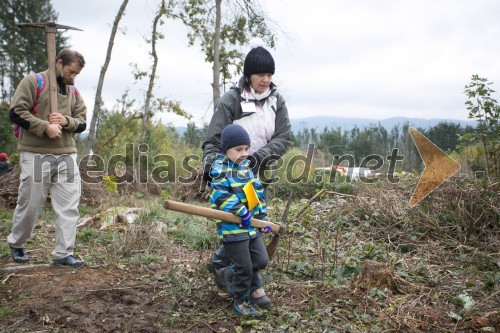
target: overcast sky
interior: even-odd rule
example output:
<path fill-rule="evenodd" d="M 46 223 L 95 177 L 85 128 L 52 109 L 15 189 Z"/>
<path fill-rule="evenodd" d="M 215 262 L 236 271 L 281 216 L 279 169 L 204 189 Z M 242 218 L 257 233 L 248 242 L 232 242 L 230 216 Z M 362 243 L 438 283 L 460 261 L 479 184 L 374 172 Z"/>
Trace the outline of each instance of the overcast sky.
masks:
<path fill-rule="evenodd" d="M 277 48 L 271 51 L 276 63 L 276 72 L 273 79 L 286 99 L 290 117 L 295 118 L 324 115 L 378 119 L 400 116 L 423 118 L 467 119 L 463 89 L 475 73 L 494 82 L 493 89 L 500 91 L 500 0 L 463 1 L 459 0 L 420 0 L 416 1 L 386 0 L 311 0 L 306 2 L 293 0 L 268 0 L 261 1 L 268 17 L 275 21 L 286 34 L 278 36 Z M 180 24 L 167 23 L 160 28 L 166 37 L 158 44 L 159 65 L 155 95 L 180 101 L 198 125 L 209 121 L 212 114 L 211 65 L 204 62 L 204 57 L 199 48 L 187 46 L 186 31 Z M 112 24 L 122 0 L 98 0 L 74 1 L 52 0 L 53 7 L 59 14 L 59 23 L 81 28 L 84 32 L 68 31 L 72 47 L 84 54 L 87 64 L 75 83 L 87 103 L 90 118 L 101 66 L 104 62 Z M 104 83 L 103 98 L 107 106 L 112 106 L 128 88 L 131 96 L 142 100 L 147 87 L 147 80 L 134 84 L 130 63 L 135 63 L 144 70 L 151 66 L 150 47 L 143 39 L 151 35 L 152 21 L 160 0 L 130 0 L 119 27 L 126 32 L 117 34 L 111 61 Z M 185 125 L 187 121 L 173 114 L 164 114 L 161 119 L 177 126 Z M 500 99 L 499 92 L 493 97 Z"/>

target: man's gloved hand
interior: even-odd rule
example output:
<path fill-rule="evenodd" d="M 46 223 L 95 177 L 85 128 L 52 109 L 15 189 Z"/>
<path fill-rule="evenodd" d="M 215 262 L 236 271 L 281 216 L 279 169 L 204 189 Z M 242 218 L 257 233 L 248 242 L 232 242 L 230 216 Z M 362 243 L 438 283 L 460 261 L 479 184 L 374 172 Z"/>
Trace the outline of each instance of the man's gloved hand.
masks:
<path fill-rule="evenodd" d="M 261 232 L 267 234 L 272 232 L 271 228 L 270 226 L 266 226 L 262 228 L 261 227 Z"/>
<path fill-rule="evenodd" d="M 251 225 L 251 220 L 252 216 L 250 211 L 248 210 L 247 209 L 245 213 L 242 217 L 241 215 L 242 220 L 240 225 L 239 223 L 239 227 L 241 228 L 245 228 L 245 229 L 250 227 Z"/>
<path fill-rule="evenodd" d="M 212 179 L 212 177 L 210 175 L 211 168 L 211 164 L 208 164 L 208 163 L 204 165 L 203 173 L 202 178 L 203 176 L 203 181 L 207 182 L 209 185 Z"/>

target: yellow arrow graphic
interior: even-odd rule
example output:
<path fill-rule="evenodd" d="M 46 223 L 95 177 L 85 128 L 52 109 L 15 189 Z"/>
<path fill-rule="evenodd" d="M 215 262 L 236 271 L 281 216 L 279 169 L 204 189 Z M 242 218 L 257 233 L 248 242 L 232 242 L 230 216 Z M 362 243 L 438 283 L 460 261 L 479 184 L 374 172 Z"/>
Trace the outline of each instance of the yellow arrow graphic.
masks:
<path fill-rule="evenodd" d="M 409 202 L 411 208 L 423 199 L 436 188 L 444 182 L 459 170 L 460 170 L 461 165 L 451 158 L 432 142 L 414 128 L 410 128 L 409 130 L 425 166 L 424 171 Z"/>

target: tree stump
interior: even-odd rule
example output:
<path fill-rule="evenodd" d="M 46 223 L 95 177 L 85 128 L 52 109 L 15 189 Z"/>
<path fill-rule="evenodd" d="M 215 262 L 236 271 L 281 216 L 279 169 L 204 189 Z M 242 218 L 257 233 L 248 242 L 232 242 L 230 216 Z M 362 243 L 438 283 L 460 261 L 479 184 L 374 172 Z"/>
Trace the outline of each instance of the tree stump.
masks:
<path fill-rule="evenodd" d="M 400 277 L 396 276 L 392 268 L 388 267 L 385 263 L 381 263 L 371 260 L 365 260 L 362 265 L 361 273 L 357 279 L 354 284 L 356 290 L 360 290 L 369 291 L 373 288 L 382 289 L 387 289 L 395 293 L 403 293 L 398 286 L 398 283 L 402 283 L 403 280 Z"/>

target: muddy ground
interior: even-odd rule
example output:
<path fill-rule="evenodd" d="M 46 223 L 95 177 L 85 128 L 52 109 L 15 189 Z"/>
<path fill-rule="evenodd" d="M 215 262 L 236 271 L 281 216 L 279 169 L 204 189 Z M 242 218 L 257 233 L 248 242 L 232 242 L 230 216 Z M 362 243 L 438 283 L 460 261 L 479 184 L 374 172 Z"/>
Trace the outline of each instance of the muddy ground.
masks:
<path fill-rule="evenodd" d="M 167 213 L 159 199 L 140 199 L 131 196 L 127 202 L 120 199 L 120 205 L 131 207 L 135 205 L 146 207 L 142 222 L 133 224 L 119 223 L 104 228 L 103 223 L 87 226 L 79 230 L 77 254 L 83 256 L 89 265 L 79 269 L 50 266 L 50 254 L 54 241 L 53 215 L 46 206 L 40 214 L 33 239 L 28 242 L 27 249 L 31 259 L 29 265 L 13 264 L 6 244 L 0 245 L 0 332 L 352 332 L 500 332 L 500 272 L 498 224 L 492 218 L 472 243 L 467 244 L 454 238 L 455 230 L 448 227 L 441 206 L 431 215 L 430 209 L 406 210 L 407 195 L 398 188 L 383 192 L 375 189 L 347 205 L 346 200 L 330 197 L 311 207 L 310 217 L 288 221 L 289 235 L 282 237 L 277 254 L 263 274 L 267 291 L 274 305 L 258 319 L 238 317 L 231 312 L 231 300 L 224 292 L 216 288 L 205 266 L 210 254 L 218 246 L 203 234 L 213 234 L 213 226 L 208 221 Z M 4 240 L 9 231 L 12 211 L 8 209 L 0 212 L 0 235 Z M 101 214 L 116 205 L 103 201 L 92 207 L 82 206 L 82 213 Z M 366 262 L 388 264 L 381 269 L 382 275 L 366 269 Z M 350 273 L 345 270 L 362 264 L 363 270 Z M 435 199 L 429 203 L 443 203 L 445 199 Z M 190 224 L 198 227 L 182 233 Z M 93 199 L 103 199 L 94 194 Z"/>
<path fill-rule="evenodd" d="M 355 284 L 333 287 L 312 283 L 270 283 L 267 289 L 274 302 L 273 308 L 257 321 L 240 318 L 230 312 L 231 299 L 215 288 L 203 265 L 210 252 L 189 251 L 182 250 L 164 257 L 164 263 L 130 267 L 121 266 L 115 267 L 88 266 L 80 269 L 61 268 L 39 263 L 30 268 L 20 269 L 22 265 L 13 264 L 3 257 L 0 290 L 2 314 L 0 324 L 1 332 L 237 332 L 241 331 L 288 332 L 313 331 L 344 332 L 382 331 L 411 332 L 491 332 L 500 329 L 500 315 L 498 309 L 481 309 L 459 325 L 446 314 L 450 311 L 460 311 L 457 307 L 442 298 L 433 296 L 439 289 L 402 283 L 399 295 L 388 292 L 388 299 L 382 300 L 367 295 L 366 291 L 355 289 Z M 360 327 L 353 314 L 367 316 L 366 327 Z M 37 262 L 36 253 L 32 253 L 32 261 Z M 303 314 L 315 312 L 310 318 Z"/>

